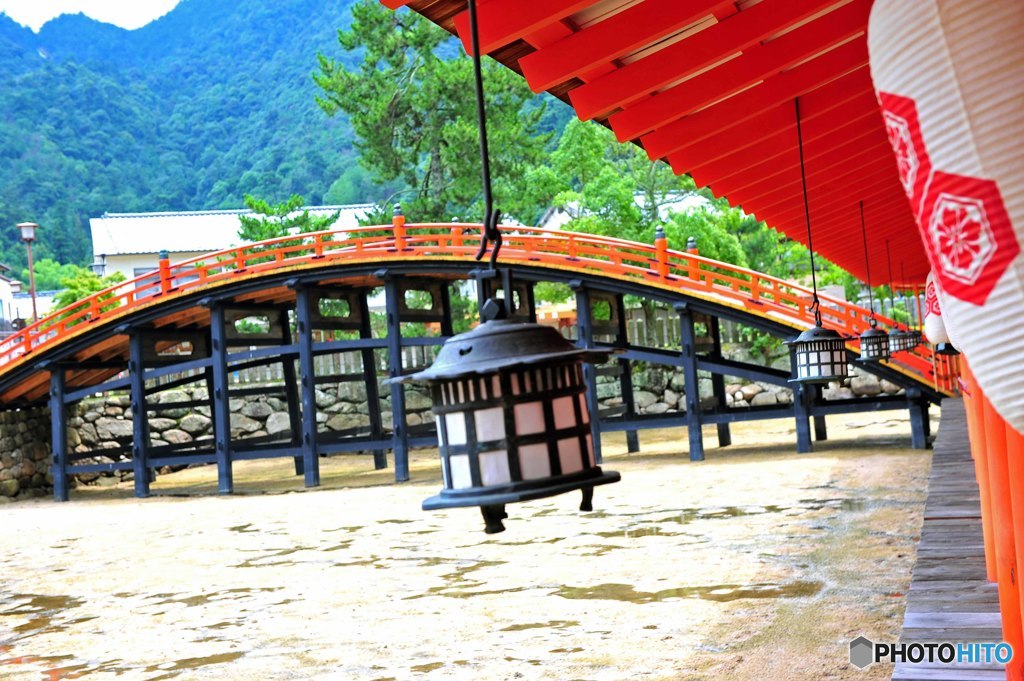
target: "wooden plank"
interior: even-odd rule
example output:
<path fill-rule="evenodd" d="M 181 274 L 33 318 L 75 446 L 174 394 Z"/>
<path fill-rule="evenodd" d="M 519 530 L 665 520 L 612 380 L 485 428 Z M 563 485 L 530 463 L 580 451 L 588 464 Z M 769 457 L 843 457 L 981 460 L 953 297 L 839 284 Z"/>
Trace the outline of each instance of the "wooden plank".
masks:
<path fill-rule="evenodd" d="M 966 417 L 962 401 L 949 399 L 943 401 L 942 422 L 935 445 L 924 516 L 913 575 L 907 598 L 901 642 L 999 642 L 1002 638 L 997 585 L 987 581 L 980 515 L 980 503 L 966 430 Z M 938 662 L 915 664 L 903 662 L 896 664 L 891 678 L 900 681 L 992 681 L 1005 679 L 1004 666 L 994 663 L 968 663 L 956 665 L 944 665 Z"/>

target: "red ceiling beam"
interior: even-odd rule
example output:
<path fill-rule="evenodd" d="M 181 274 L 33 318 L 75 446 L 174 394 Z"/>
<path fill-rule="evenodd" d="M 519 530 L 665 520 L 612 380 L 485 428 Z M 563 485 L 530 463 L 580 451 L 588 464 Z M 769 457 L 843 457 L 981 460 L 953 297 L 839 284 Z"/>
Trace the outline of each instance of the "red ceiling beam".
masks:
<path fill-rule="evenodd" d="M 719 23 L 630 64 L 624 65 L 606 76 L 591 81 L 570 91 L 569 96 L 580 119 L 585 120 L 605 116 L 617 108 L 625 107 L 653 92 L 691 76 L 732 54 L 745 50 L 761 41 L 790 27 L 812 15 L 836 0 L 790 0 L 786 2 L 765 1 L 746 10 L 733 14 Z"/>
<path fill-rule="evenodd" d="M 846 202 L 834 202 L 827 208 L 812 209 L 812 230 L 822 235 L 821 244 L 834 243 L 838 245 L 850 245 L 850 234 L 841 234 L 834 231 L 835 226 L 844 222 L 856 220 L 859 232 L 859 212 L 857 204 L 861 200 L 865 200 L 865 224 L 880 226 L 875 232 L 888 233 L 894 220 L 906 218 L 911 226 L 915 225 L 906 200 L 898 201 L 899 197 L 886 190 L 866 191 L 871 188 L 865 188 L 864 192 L 853 191 Z M 798 211 L 792 211 L 787 214 L 766 212 L 765 216 L 770 217 L 772 224 L 805 234 L 807 229 L 802 204 Z M 916 238 L 916 228 L 913 232 Z"/>
<path fill-rule="evenodd" d="M 827 225 L 829 221 L 845 214 L 847 204 L 854 204 L 860 200 L 893 200 L 891 182 L 886 178 L 866 178 L 859 168 L 837 176 L 827 187 L 819 187 L 813 198 L 808 199 L 811 211 L 812 225 Z M 772 201 L 771 206 L 762 202 L 761 207 L 754 209 L 755 214 L 770 217 L 778 224 L 786 224 L 793 221 L 803 225 L 804 217 L 804 209 L 801 193 L 769 197 L 766 201 Z"/>
<path fill-rule="evenodd" d="M 593 4 L 597 0 L 492 0 L 478 6 L 478 30 L 482 53 L 487 54 L 528 35 L 540 32 L 548 26 L 557 23 L 576 12 Z M 454 22 L 467 53 L 472 55 L 468 9 L 455 15 Z"/>
<path fill-rule="evenodd" d="M 396 10 L 401 7 L 405 6 L 411 0 L 380 0 L 381 3 L 386 7 L 392 10 Z"/>
<path fill-rule="evenodd" d="M 731 155 L 704 164 L 691 166 L 690 173 L 699 187 L 738 177 L 770 176 L 798 162 L 796 126 L 792 115 L 788 127 L 776 132 L 767 130 L 763 139 L 738 147 Z M 804 140 L 810 153 L 821 146 L 823 139 L 833 146 L 847 142 L 850 137 L 859 137 L 882 126 L 876 107 L 867 110 L 855 102 L 850 102 L 853 106 L 837 108 L 834 112 L 804 122 Z M 786 164 L 782 164 L 781 156 L 786 156 Z M 792 108 L 784 105 L 783 110 Z"/>
<path fill-rule="evenodd" d="M 710 135 L 695 139 L 677 140 L 681 145 L 668 155 L 669 161 L 676 172 L 682 174 L 697 164 L 716 160 L 729 155 L 736 144 L 751 145 L 771 133 L 796 125 L 796 115 L 792 101 L 786 101 L 749 120 L 715 131 Z M 862 69 L 802 95 L 800 99 L 800 115 L 808 121 L 827 112 L 852 99 L 866 96 L 878 108 L 867 70 Z"/>
<path fill-rule="evenodd" d="M 865 27 L 863 22 L 871 0 L 856 0 L 841 9 L 826 15 L 768 43 L 752 47 L 740 56 L 667 90 L 659 93 L 610 116 L 608 120 L 620 141 L 631 140 L 720 100 L 726 98 L 832 48 L 862 33 Z"/>
<path fill-rule="evenodd" d="M 717 10 L 732 4 L 729 0 L 693 0 L 683 3 L 678 0 L 647 0 L 577 32 L 554 44 L 524 56 L 518 62 L 533 92 L 541 92 L 605 63 L 636 50 L 687 27 Z"/>
<path fill-rule="evenodd" d="M 670 135 L 681 141 L 692 143 L 709 138 L 726 125 L 735 125 L 748 121 L 762 111 L 806 94 L 808 101 L 814 94 L 811 90 L 831 88 L 833 79 L 844 88 L 872 87 L 867 61 L 866 41 L 858 39 L 794 69 L 766 80 L 759 86 L 673 123 L 642 139 L 646 140 L 657 135 Z M 687 167 L 672 165 L 677 173 L 687 172 Z"/>
<path fill-rule="evenodd" d="M 787 168 L 779 175 L 739 189 L 728 195 L 738 202 L 744 202 L 764 206 L 763 198 L 768 195 L 778 195 L 782 190 L 794 195 L 799 195 L 801 187 L 799 164 Z M 833 168 L 846 164 L 849 153 L 849 145 L 843 145 L 842 149 L 826 152 L 815 158 L 813 164 L 809 164 L 807 170 L 807 179 L 809 192 L 813 190 L 817 182 L 831 178 Z M 862 143 L 860 154 L 867 152 L 881 153 L 884 149 L 881 145 L 886 141 L 868 137 Z M 718 185 L 712 185 L 712 190 L 717 192 L 715 188 Z M 871 162 L 878 162 L 877 158 Z"/>

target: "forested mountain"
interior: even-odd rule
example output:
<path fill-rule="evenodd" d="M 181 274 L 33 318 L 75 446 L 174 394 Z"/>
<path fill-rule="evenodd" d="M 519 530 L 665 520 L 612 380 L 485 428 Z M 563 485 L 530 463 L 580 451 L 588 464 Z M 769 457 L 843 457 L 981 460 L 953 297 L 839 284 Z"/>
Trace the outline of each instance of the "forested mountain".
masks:
<path fill-rule="evenodd" d="M 131 32 L 78 15 L 62 16 L 46 24 L 37 34 L 0 14 L 0 261 L 19 266 L 25 258 L 14 224 L 28 219 L 42 224 L 37 256 L 82 263 L 89 261 L 88 218 L 106 212 L 185 210 L 240 206 L 245 192 L 277 200 L 299 192 L 311 203 L 365 200 L 366 175 L 356 170 L 348 122 L 344 117 L 326 118 L 314 101 L 317 88 L 311 78 L 318 50 L 346 60 L 358 55 L 342 55 L 336 41 L 336 30 L 349 25 L 351 0 L 183 0 L 169 15 Z"/>

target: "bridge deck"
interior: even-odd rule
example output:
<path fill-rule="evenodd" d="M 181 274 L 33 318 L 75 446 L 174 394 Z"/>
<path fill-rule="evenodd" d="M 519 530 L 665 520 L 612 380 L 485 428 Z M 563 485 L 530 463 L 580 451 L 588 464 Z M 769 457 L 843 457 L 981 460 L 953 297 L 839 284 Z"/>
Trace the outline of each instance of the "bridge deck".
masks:
<path fill-rule="evenodd" d="M 941 426 L 934 446 L 933 463 L 916 563 L 909 592 L 901 641 L 939 642 L 943 641 L 986 642 L 1002 640 L 997 585 L 986 579 L 978 486 L 970 453 L 964 404 L 960 399 L 943 400 Z M 891 678 L 900 681 L 1000 681 L 1006 678 L 1003 666 L 996 664 L 975 664 L 955 665 L 898 663 Z"/>

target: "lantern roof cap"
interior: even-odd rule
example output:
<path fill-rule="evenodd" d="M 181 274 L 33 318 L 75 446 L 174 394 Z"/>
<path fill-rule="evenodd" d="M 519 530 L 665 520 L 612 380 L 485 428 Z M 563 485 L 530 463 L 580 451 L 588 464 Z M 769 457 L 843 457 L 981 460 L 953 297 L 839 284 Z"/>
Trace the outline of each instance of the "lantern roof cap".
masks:
<path fill-rule="evenodd" d="M 860 338 L 864 338 L 885 337 L 889 335 L 886 332 L 876 328 L 871 328 L 861 333 Z"/>
<path fill-rule="evenodd" d="M 806 330 L 794 339 L 786 341 L 787 344 L 803 343 L 814 341 L 831 341 L 838 340 L 843 341 L 845 340 L 839 333 L 834 330 L 818 326 L 816 326 Z"/>
<path fill-rule="evenodd" d="M 525 323 L 504 319 L 484 322 L 471 331 L 454 336 L 445 342 L 432 366 L 423 371 L 398 379 L 402 381 L 425 381 L 447 379 L 474 374 L 488 374 L 510 367 L 562 360 L 577 359 L 595 362 L 605 361 L 612 351 L 578 348 L 562 336 L 555 328 L 533 323 Z"/>

